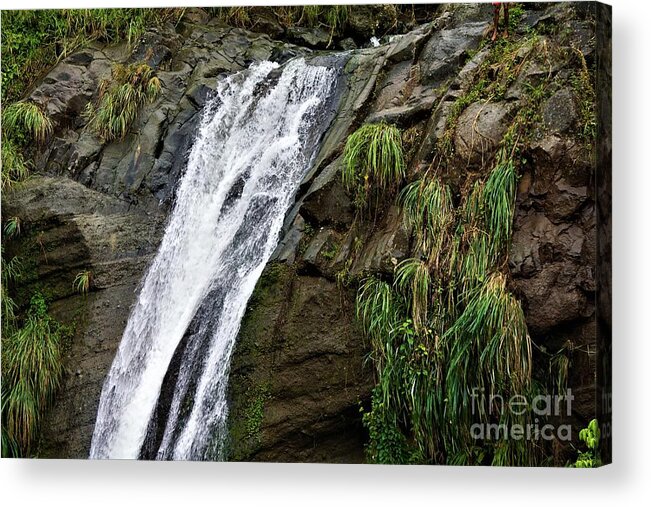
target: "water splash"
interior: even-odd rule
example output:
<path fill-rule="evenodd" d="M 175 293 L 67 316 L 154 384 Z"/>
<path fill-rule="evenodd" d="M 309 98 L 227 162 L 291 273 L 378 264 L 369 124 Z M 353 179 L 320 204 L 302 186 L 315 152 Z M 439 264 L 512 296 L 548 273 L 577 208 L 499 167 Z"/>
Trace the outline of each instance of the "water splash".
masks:
<path fill-rule="evenodd" d="M 303 177 L 307 172 L 323 128 L 325 106 L 334 89 L 336 71 L 297 59 L 280 68 L 276 63 L 264 62 L 224 80 L 207 106 L 159 251 L 148 271 L 102 391 L 90 452 L 90 458 L 139 458 L 170 362 L 185 335 L 187 339 L 157 459 L 222 459 L 228 409 L 226 393 L 230 360 L 241 320 L 256 283 L 276 245 L 283 221 Z M 191 321 L 198 324 L 188 331 Z"/>

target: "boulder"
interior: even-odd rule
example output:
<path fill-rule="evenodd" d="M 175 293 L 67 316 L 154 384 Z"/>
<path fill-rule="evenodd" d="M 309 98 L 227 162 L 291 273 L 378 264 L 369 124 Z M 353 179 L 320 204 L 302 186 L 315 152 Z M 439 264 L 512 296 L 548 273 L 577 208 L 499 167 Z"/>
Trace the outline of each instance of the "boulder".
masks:
<path fill-rule="evenodd" d="M 511 122 L 512 107 L 505 103 L 493 103 L 475 102 L 466 108 L 458 119 L 457 125 L 454 136 L 455 149 L 458 156 L 469 165 L 482 165 L 488 162 Z"/>

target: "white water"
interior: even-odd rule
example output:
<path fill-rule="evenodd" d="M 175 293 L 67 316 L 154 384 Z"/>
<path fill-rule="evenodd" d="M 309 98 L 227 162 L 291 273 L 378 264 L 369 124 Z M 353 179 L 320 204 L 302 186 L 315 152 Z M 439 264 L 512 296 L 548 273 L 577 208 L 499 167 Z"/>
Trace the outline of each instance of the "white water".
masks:
<path fill-rule="evenodd" d="M 185 334 L 187 340 L 162 441 L 156 455 L 160 459 L 222 458 L 227 412 L 226 393 L 230 358 L 243 314 L 261 272 L 276 247 L 283 220 L 316 149 L 315 132 L 322 128 L 324 106 L 333 90 L 335 70 L 308 65 L 302 60 L 293 60 L 284 67 L 276 83 L 270 76 L 279 65 L 266 61 L 223 81 L 206 109 L 159 251 L 148 271 L 102 391 L 90 452 L 90 458 L 139 458 L 169 365 Z"/>

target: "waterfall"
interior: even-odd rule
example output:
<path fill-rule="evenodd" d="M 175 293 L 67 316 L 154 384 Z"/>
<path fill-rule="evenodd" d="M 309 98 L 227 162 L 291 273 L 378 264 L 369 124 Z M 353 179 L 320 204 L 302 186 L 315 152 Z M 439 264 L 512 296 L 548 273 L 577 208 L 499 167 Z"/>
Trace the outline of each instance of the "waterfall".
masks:
<path fill-rule="evenodd" d="M 90 458 L 139 458 L 170 363 L 181 343 L 185 342 L 163 435 L 156 453 L 158 459 L 223 459 L 228 408 L 226 397 L 230 360 L 246 305 L 263 270 L 277 244 L 286 213 L 293 202 L 299 184 L 308 171 L 326 124 L 327 105 L 336 81 L 336 70 L 307 64 L 303 59 L 294 59 L 283 66 L 265 61 L 221 81 L 203 116 L 161 245 L 145 276 L 111 368 L 103 386 L 90 452 Z"/>

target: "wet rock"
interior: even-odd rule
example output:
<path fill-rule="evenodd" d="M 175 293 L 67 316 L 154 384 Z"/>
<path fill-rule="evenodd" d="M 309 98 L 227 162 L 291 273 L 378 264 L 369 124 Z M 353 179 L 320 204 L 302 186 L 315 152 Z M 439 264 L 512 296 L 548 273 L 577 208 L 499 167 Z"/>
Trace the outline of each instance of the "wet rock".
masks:
<path fill-rule="evenodd" d="M 283 236 L 269 262 L 277 261 L 292 264 L 296 259 L 298 247 L 304 235 L 306 223 L 301 215 L 297 215 L 288 230 Z"/>
<path fill-rule="evenodd" d="M 381 272 L 389 274 L 393 274 L 396 265 L 407 257 L 409 253 L 409 231 L 405 228 L 403 216 L 400 209 L 396 206 L 391 206 L 388 211 L 384 226 L 372 234 L 364 243 L 363 249 L 352 265 L 351 273 L 358 274 L 365 272 Z"/>
<path fill-rule="evenodd" d="M 262 276 L 243 321 L 232 366 L 231 383 L 231 433 L 234 437 L 230 459 L 240 460 L 293 462 L 297 461 L 363 463 L 365 435 L 359 417 L 359 400 L 369 399 L 373 375 L 364 360 L 365 349 L 353 319 L 351 295 L 341 291 L 334 282 L 316 276 L 298 276 L 271 263 Z M 258 432 L 247 432 L 247 407 L 254 393 L 265 392 L 262 421 Z"/>
<path fill-rule="evenodd" d="M 318 226 L 331 226 L 342 229 L 350 226 L 354 218 L 355 211 L 351 201 L 341 182 L 341 176 L 342 158 L 338 158 L 324 169 L 315 180 L 305 197 L 300 210 L 308 220 Z"/>

